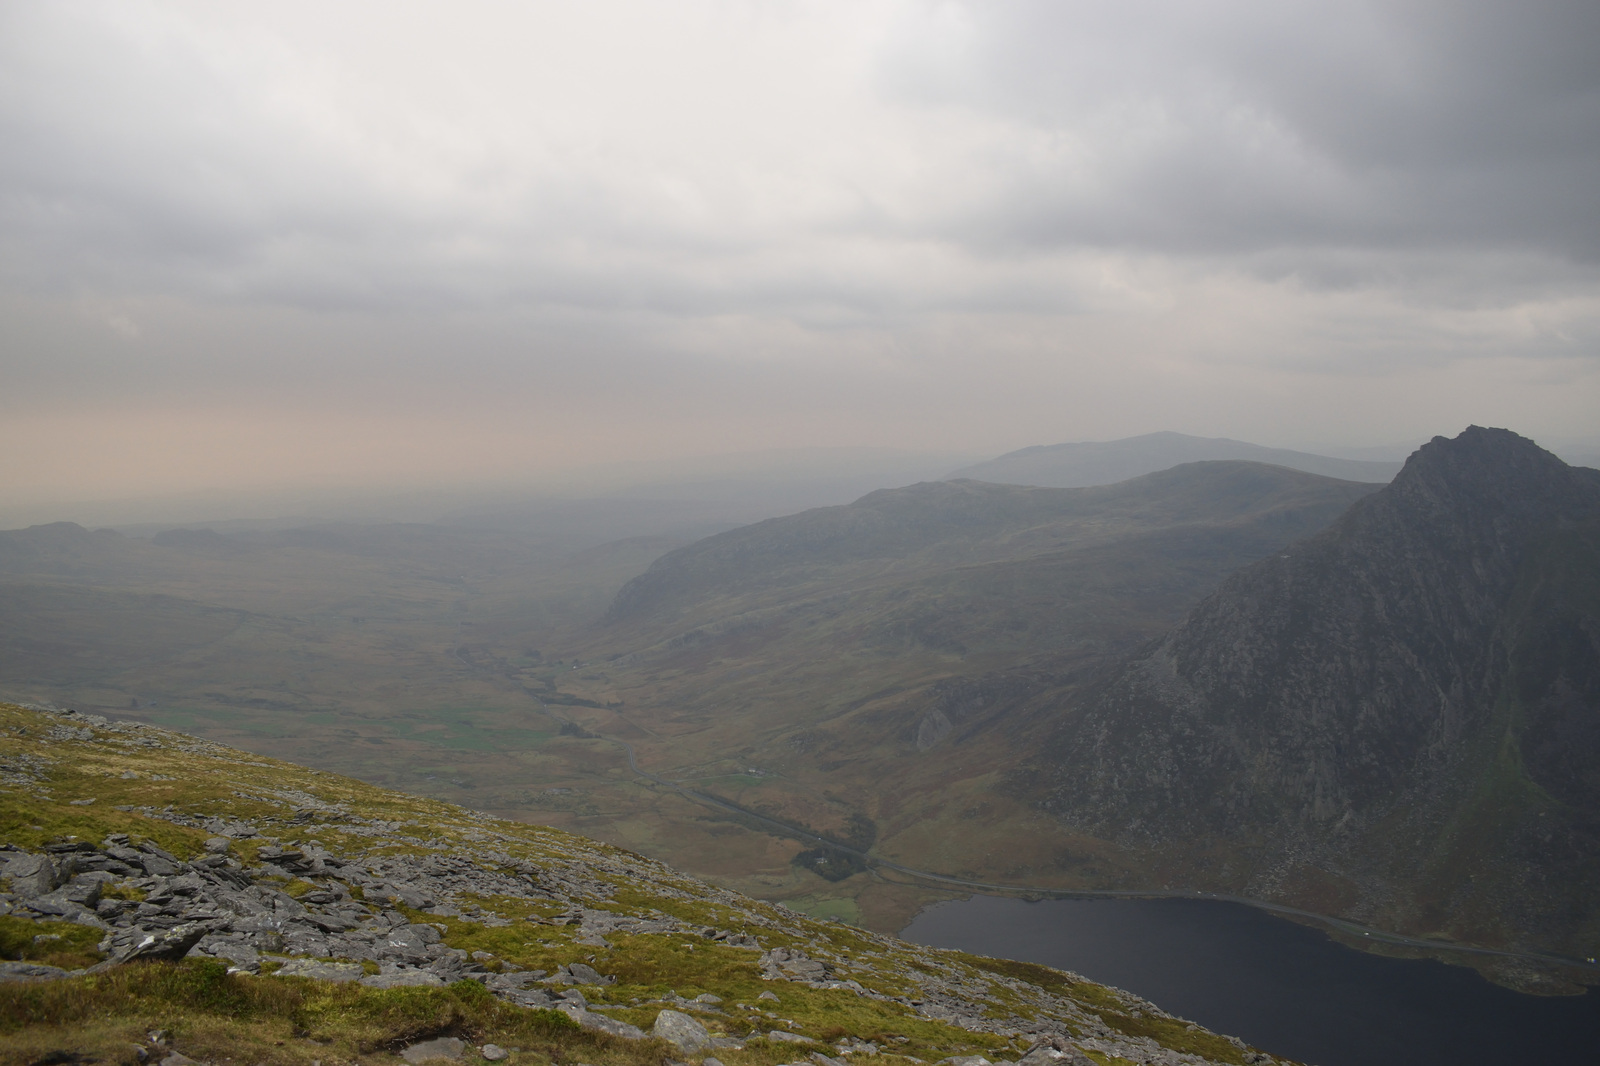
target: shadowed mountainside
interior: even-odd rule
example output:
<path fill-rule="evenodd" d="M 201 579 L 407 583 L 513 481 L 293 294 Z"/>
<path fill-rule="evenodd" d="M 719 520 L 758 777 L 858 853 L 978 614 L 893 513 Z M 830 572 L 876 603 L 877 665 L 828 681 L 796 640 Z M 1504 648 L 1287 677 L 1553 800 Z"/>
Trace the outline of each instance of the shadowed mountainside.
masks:
<path fill-rule="evenodd" d="M 1176 628 L 1065 707 L 1055 736 L 1011 783 L 1081 831 L 1192 870 L 1201 881 L 1417 932 L 1590 955 L 1600 946 L 1600 614 L 1600 472 L 1570 466 L 1510 431 L 1472 427 L 1453 440 L 1437 438 L 1413 455 L 1393 484 L 1354 505 L 1333 527 L 1232 575 Z"/>
<path fill-rule="evenodd" d="M 1111 484 L 1184 463 L 1218 460 L 1238 460 L 1278 465 L 1323 476 L 1361 482 L 1383 483 L 1391 480 L 1401 467 L 1397 462 L 1344 459 L 1264 446 L 1223 438 L 1201 438 L 1173 432 L 1159 432 L 1109 442 L 1080 442 L 1028 447 L 952 472 L 948 479 L 968 478 L 1001 483 L 1059 487 L 1078 487 Z"/>

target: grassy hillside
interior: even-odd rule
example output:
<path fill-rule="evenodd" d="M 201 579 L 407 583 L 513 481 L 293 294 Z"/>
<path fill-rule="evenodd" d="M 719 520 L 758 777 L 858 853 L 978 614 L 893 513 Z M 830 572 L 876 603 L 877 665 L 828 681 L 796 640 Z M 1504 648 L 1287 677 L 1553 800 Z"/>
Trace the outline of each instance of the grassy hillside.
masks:
<path fill-rule="evenodd" d="M 459 1038 L 468 1062 L 501 1048 L 510 1064 L 712 1062 L 741 1066 L 868 1057 L 889 1066 L 978 1054 L 991 1062 L 1144 1063 L 1173 1050 L 1186 1062 L 1271 1063 L 1269 1056 L 1170 1016 L 1132 996 L 1047 968 L 930 949 L 822 921 L 699 882 L 650 859 L 544 827 L 506 821 L 133 723 L 0 704 L 0 842 L 6 891 L 0 902 L 0 1063 L 389 1063 L 420 1041 Z"/>
<path fill-rule="evenodd" d="M 995 790 L 1007 770 L 1023 759 L 1046 722 L 1034 713 L 1081 683 L 1101 661 L 1158 635 L 1229 573 L 1328 523 L 1372 488 L 1258 463 L 1195 463 L 1106 488 L 1046 489 L 967 482 L 934 483 L 875 493 L 853 503 L 743 527 L 667 554 L 621 590 L 604 625 L 579 646 L 582 667 L 561 677 L 527 675 L 530 693 L 546 682 L 587 696 L 592 705 L 560 709 L 591 733 L 628 742 L 640 765 L 675 782 L 919 869 L 1041 887 L 1120 887 L 1142 882 L 1146 873 Z M 655 854 L 670 854 L 753 892 L 896 929 L 921 897 L 912 889 L 857 875 L 836 856 L 819 868 L 804 836 L 775 852 L 769 828 L 702 809 L 694 819 L 572 818 L 567 824 Z"/>
<path fill-rule="evenodd" d="M 807 838 L 694 801 L 631 770 L 626 742 L 641 766 L 753 810 L 878 847 L 883 854 L 944 872 L 1057 885 L 1119 883 L 1133 876 L 992 791 L 995 770 L 1014 762 L 1036 727 L 1022 715 L 991 723 L 995 697 L 1026 675 L 1051 692 L 1069 689 L 1102 658 L 1156 636 L 1227 573 L 1322 525 L 1371 488 L 1251 463 L 1202 463 L 1095 490 L 1051 490 L 967 482 L 923 484 L 740 529 L 685 546 L 654 537 L 601 544 L 492 527 L 341 526 L 248 533 L 169 530 L 150 541 L 64 525 L 0 534 L 0 682 L 9 694 L 126 716 L 511 817 L 545 820 L 667 859 L 750 893 L 893 930 L 930 896 L 928 888 L 849 876 L 849 864 L 816 864 Z M 611 624 L 594 625 L 612 601 Z"/>

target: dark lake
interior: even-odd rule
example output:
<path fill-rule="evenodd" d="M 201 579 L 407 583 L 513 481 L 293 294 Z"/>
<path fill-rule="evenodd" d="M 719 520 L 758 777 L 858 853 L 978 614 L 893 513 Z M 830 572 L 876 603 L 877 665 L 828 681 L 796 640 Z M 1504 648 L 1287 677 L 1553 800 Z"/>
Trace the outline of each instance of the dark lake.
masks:
<path fill-rule="evenodd" d="M 1428 960 L 1396 960 L 1345 948 L 1322 933 L 1241 904 L 1196 900 L 1024 900 L 979 896 L 932 906 L 900 934 L 914 942 L 1054 966 L 1136 993 L 1169 1012 L 1246 1041 L 1273 1054 L 1323 1066 L 1507 1066 L 1524 1063 L 1600 1063 L 1600 993 L 1574 997 L 1535 997 L 1493 985 L 1468 969 Z"/>

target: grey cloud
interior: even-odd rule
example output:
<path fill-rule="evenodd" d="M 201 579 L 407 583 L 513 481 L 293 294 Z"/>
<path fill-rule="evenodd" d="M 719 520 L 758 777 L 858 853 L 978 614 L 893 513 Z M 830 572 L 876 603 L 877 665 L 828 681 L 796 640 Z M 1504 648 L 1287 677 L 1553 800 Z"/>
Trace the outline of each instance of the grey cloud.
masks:
<path fill-rule="evenodd" d="M 747 225 L 713 179 L 682 161 L 697 145 L 627 154 L 544 148 L 535 129 L 521 143 L 487 127 L 453 139 L 439 115 L 379 114 L 381 128 L 364 128 L 361 113 L 320 113 L 285 84 L 304 59 L 247 32 L 212 33 L 156 4 L 0 4 L 0 269 L 19 290 L 182 294 L 211 301 L 263 301 L 318 310 L 414 311 L 504 306 L 685 316 L 734 313 L 788 316 L 819 329 L 885 324 L 934 311 L 1075 313 L 1087 298 L 1038 257 L 1087 248 L 1220 257 L 1237 269 L 1321 284 L 1390 284 L 1478 292 L 1498 268 L 1511 292 L 1530 254 L 1566 261 L 1572 282 L 1571 261 L 1600 259 L 1600 43 L 1600 8 L 1591 3 L 1459 4 L 1366 1 L 1334 6 L 1243 0 L 1209 4 L 1005 0 L 914 7 L 883 46 L 879 88 L 899 102 L 985 116 L 946 157 L 935 157 L 937 135 L 894 129 L 902 154 L 929 154 L 909 182 L 870 169 L 812 175 L 814 185 L 860 186 L 852 206 Z M 698 208 L 675 212 L 669 186 L 685 187 Z M 788 150 L 799 165 L 813 149 L 797 131 Z M 871 144 L 843 113 L 838 137 Z"/>
<path fill-rule="evenodd" d="M 1039 135 L 1030 153 L 997 161 L 1006 195 L 978 207 L 956 228 L 964 237 L 1030 245 L 1097 244 L 1171 251 L 1232 253 L 1278 247 L 1514 249 L 1590 261 L 1600 258 L 1600 218 L 1593 191 L 1600 187 L 1600 6 L 1580 0 L 1437 2 L 1430 0 L 1369 0 L 1337 5 L 1240 0 L 1209 4 L 1002 0 L 963 5 L 959 49 L 901 52 L 889 65 L 885 84 L 904 98 L 941 106 L 975 106 L 1031 125 Z"/>
<path fill-rule="evenodd" d="M 880 443 L 893 431 L 1005 443 L 1171 429 L 1250 437 L 1234 415 L 1261 406 L 1260 425 L 1340 434 L 1351 416 L 1314 393 L 1336 379 L 1351 404 L 1390 405 L 1384 436 L 1440 431 L 1421 411 L 1449 410 L 1451 423 L 1498 422 L 1503 399 L 1578 424 L 1600 377 L 1565 385 L 1568 364 L 1597 357 L 1596 71 L 1587 7 L 1390 4 L 1021 2 L 798 5 L 783 16 L 824 22 L 763 40 L 805 40 L 781 67 L 734 63 L 690 34 L 660 70 L 609 69 L 602 51 L 577 57 L 573 84 L 520 86 L 521 57 L 463 76 L 507 97 L 503 113 L 414 91 L 409 66 L 451 58 L 424 33 L 431 17 L 494 34 L 502 20 L 562 5 L 468 6 L 464 15 L 426 14 L 371 48 L 405 54 L 391 67 L 361 67 L 362 37 L 331 38 L 315 4 L 0 1 L 0 294 L 5 409 L 247 405 L 434 413 L 453 404 L 470 430 L 477 404 L 516 424 L 525 409 L 614 423 L 620 410 L 707 437 L 729 424 Z M 636 79 L 579 119 L 545 120 L 613 75 Z M 1414 370 L 1413 396 L 1373 399 L 1360 384 Z M 737 2 L 685 3 L 671 18 L 727 19 Z M 899 16 L 841 46 L 843 20 L 879 18 L 886 7 Z M 705 69 L 710 80 L 679 97 L 660 77 Z M 1466 367 L 1461 397 L 1437 387 L 1451 365 Z M 285 11 L 282 41 L 251 20 Z M 610 48 L 610 26 L 583 37 L 582 48 Z M 349 0 L 345 21 L 390 10 Z M 742 12 L 757 20 L 775 6 L 752 0 Z"/>

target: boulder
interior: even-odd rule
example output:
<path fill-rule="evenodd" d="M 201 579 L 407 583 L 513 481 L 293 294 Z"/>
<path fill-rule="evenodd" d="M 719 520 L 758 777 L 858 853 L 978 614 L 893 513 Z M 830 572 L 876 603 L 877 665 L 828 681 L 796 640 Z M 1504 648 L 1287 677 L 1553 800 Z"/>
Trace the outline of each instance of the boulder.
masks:
<path fill-rule="evenodd" d="M 563 1004 L 555 1007 L 585 1029 L 634 1040 L 645 1038 L 646 1034 L 637 1027 L 597 1012 L 588 1011 L 571 1004 Z"/>
<path fill-rule="evenodd" d="M 564 967 L 565 971 L 582 984 L 595 985 L 606 983 L 606 979 L 590 966 L 582 963 L 574 963 Z"/>
<path fill-rule="evenodd" d="M 426 945 L 441 943 L 442 935 L 437 926 L 425 923 L 416 923 L 403 927 L 406 931 L 415 935 Z"/>
<path fill-rule="evenodd" d="M 1080 1051 L 1075 1043 L 1062 1036 L 1054 1036 L 1035 1045 L 1017 1061 L 1017 1066 L 1092 1066 L 1092 1061 Z"/>
<path fill-rule="evenodd" d="M 101 967 L 120 964 L 139 959 L 160 959 L 175 960 L 183 958 L 196 944 L 216 927 L 211 922 L 187 922 L 162 930 L 140 929 L 131 930 L 135 935 L 122 943 Z"/>
<path fill-rule="evenodd" d="M 672 1042 L 686 1053 L 692 1054 L 706 1047 L 711 1039 L 709 1032 L 697 1021 L 689 1015 L 670 1009 L 663 1009 L 658 1014 L 650 1035 Z"/>
<path fill-rule="evenodd" d="M 343 983 L 361 980 L 364 974 L 363 968 L 359 964 L 349 963 L 325 962 L 314 959 L 293 959 L 285 964 L 276 971 L 276 976 L 298 976 Z"/>
<path fill-rule="evenodd" d="M 36 963 L 7 961 L 0 963 L 0 982 L 28 982 L 57 979 L 70 976 L 70 972 L 56 967 Z"/>
<path fill-rule="evenodd" d="M 458 1038 L 452 1037 L 443 1037 L 409 1046 L 400 1052 L 401 1057 L 415 1066 L 433 1059 L 460 1060 L 467 1044 Z"/>
<path fill-rule="evenodd" d="M 779 1030 L 774 1030 L 767 1033 L 767 1039 L 777 1042 L 798 1043 L 816 1043 L 815 1039 L 798 1034 Z"/>
<path fill-rule="evenodd" d="M 386 988 L 428 986 L 442 986 L 445 982 L 437 975 L 425 970 L 412 969 L 363 977 L 358 980 L 361 985 L 374 988 Z"/>
<path fill-rule="evenodd" d="M 52 891 L 58 883 L 56 869 L 47 857 L 23 852 L 9 854 L 0 875 L 10 880 L 10 889 L 13 894 L 24 899 L 36 898 Z"/>

